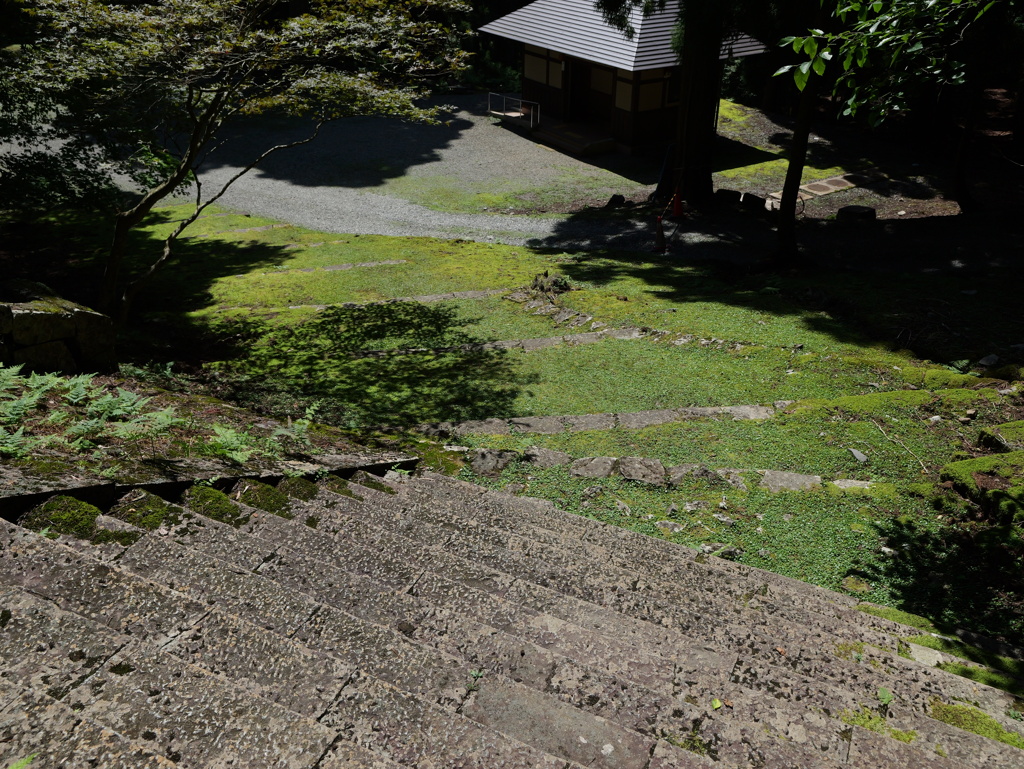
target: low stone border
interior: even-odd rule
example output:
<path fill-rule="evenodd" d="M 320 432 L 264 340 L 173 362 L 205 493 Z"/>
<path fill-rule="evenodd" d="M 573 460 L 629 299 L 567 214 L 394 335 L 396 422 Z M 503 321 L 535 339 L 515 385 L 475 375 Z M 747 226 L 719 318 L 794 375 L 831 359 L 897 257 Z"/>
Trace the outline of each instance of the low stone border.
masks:
<path fill-rule="evenodd" d="M 331 307 L 342 307 L 349 308 L 409 302 L 427 303 L 465 299 L 480 299 L 507 293 L 508 289 L 491 289 L 489 290 L 477 290 L 405 297 L 363 303 L 351 302 L 346 302 L 327 305 L 297 305 L 289 306 L 289 309 L 309 308 L 322 310 Z"/>
<path fill-rule="evenodd" d="M 637 429 L 691 419 L 729 417 L 733 420 L 757 420 L 771 418 L 776 412 L 776 408 L 758 405 L 739 405 L 715 407 L 690 407 L 618 413 L 604 413 L 583 415 L 501 418 L 468 421 L 460 423 L 443 422 L 419 425 L 418 429 L 425 434 L 442 437 L 457 437 L 477 433 L 502 435 L 530 433 L 551 434 L 591 430 L 624 429 Z M 780 401 L 775 406 L 781 409 L 786 403 Z"/>
<path fill-rule="evenodd" d="M 773 470 L 728 468 L 713 469 L 704 464 L 692 463 L 666 467 L 660 460 L 642 457 L 586 457 L 574 459 L 567 453 L 534 446 L 521 453 L 508 450 L 476 449 L 471 455 L 470 466 L 476 474 L 494 477 L 514 461 L 521 461 L 543 468 L 568 465 L 570 475 L 580 478 L 606 478 L 616 475 L 635 482 L 662 487 L 676 487 L 690 479 L 704 480 L 713 483 L 724 483 L 743 492 L 749 490 L 744 475 L 756 473 L 762 477 L 758 486 L 772 492 L 809 490 L 822 487 L 822 476 Z M 854 488 L 866 489 L 872 487 L 872 482 L 847 479 L 838 479 L 830 483 L 844 490 Z"/>

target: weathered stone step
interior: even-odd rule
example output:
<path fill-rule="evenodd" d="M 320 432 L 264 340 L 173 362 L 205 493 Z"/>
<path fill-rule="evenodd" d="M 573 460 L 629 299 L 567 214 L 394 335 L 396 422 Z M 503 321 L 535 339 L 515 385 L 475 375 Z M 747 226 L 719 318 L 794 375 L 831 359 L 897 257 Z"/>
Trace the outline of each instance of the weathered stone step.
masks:
<path fill-rule="evenodd" d="M 781 702 L 770 705 L 771 716 L 794 744 L 783 749 L 758 735 L 732 744 L 723 739 L 741 717 L 745 724 L 766 722 L 762 698 L 736 687 L 728 692 L 736 707 L 716 715 L 708 703 L 729 689 L 723 675 L 733 664 L 719 664 L 712 680 L 706 681 L 709 669 L 715 672 L 713 658 L 704 653 L 704 668 L 697 664 L 685 673 L 679 664 L 665 663 L 667 683 L 679 694 L 704 703 L 699 709 L 645 690 L 582 665 L 550 657 L 543 669 L 516 669 L 524 681 L 577 707 L 610 719 L 631 730 L 651 736 L 687 734 L 694 722 L 702 724 L 692 735 L 715 747 L 723 766 L 749 766 L 751 751 L 763 756 L 779 751 L 779 757 L 806 767 L 815 766 L 819 751 L 836 757 L 849 751 L 849 726 L 836 720 L 807 718 L 804 705 L 787 709 Z M 198 530 L 193 523 L 186 534 L 191 546 L 209 547 L 243 567 L 260 562 L 260 574 L 275 572 L 290 586 L 311 594 L 315 599 L 331 603 L 331 597 L 314 583 L 326 581 L 326 592 L 339 588 L 341 582 L 328 565 L 332 555 L 349 564 L 352 560 L 346 551 L 336 552 L 326 542 L 320 527 L 315 531 L 295 521 L 257 514 L 244 528 L 251 533 L 264 533 L 268 544 L 255 550 L 241 535 L 216 524 L 208 527 L 210 536 L 196 536 Z M 505 671 L 488 669 L 484 677 L 492 690 L 505 690 L 502 700 L 522 703 L 527 693 L 520 686 L 509 692 L 510 682 L 501 675 Z M 387 598 L 385 593 L 378 598 L 359 588 L 356 596 L 341 596 L 351 610 Z M 478 635 L 455 635 L 466 630 L 446 621 L 443 630 L 470 646 L 489 640 Z M 311 562 L 279 545 L 317 551 L 325 562 Z M 847 695 L 826 702 L 832 708 L 839 702 L 856 709 L 857 702 Z M 407 634 L 424 641 L 421 629 L 405 618 Z M 400 588 L 409 583 L 411 574 L 403 573 L 397 581 Z M 802 754 L 810 744 L 814 746 L 810 754 Z M 537 705 L 528 710 L 536 715 Z M 436 618 L 426 617 L 428 624 Z"/>
<path fill-rule="evenodd" d="M 837 657 L 837 646 L 850 636 L 839 618 L 827 623 L 821 618 L 812 629 L 800 624 L 804 617 L 771 616 L 764 611 L 756 595 L 745 597 L 747 605 L 721 610 L 712 596 L 704 607 L 691 605 L 691 611 L 680 605 L 685 596 L 679 595 L 673 604 L 636 590 L 645 586 L 629 573 L 607 578 L 594 569 L 583 569 L 550 560 L 550 553 L 534 558 L 538 546 L 525 540 L 497 545 L 468 533 L 469 523 L 445 530 L 415 521 L 404 521 L 400 532 L 429 546 L 442 547 L 455 554 L 476 561 L 521 580 L 543 580 L 542 584 L 589 602 L 605 605 L 643 620 L 669 626 L 691 637 L 701 636 L 724 648 L 744 648 L 746 654 L 779 664 L 778 648 L 788 649 L 790 665 L 795 658 L 816 676 L 828 676 L 836 686 L 848 686 L 857 681 L 862 695 L 871 698 L 880 686 L 888 686 L 887 679 L 864 665 Z M 921 683 L 919 691 L 911 692 L 908 699 L 923 711 L 937 690 L 982 703 L 992 716 L 1002 716 L 1011 700 L 1005 693 L 895 655 L 896 639 L 875 632 L 852 636 L 863 646 L 865 640 L 890 651 L 876 655 L 872 650 L 863 656 L 871 663 L 877 655 L 886 661 L 888 668 Z M 378 505 L 390 502 L 388 495 L 373 498 Z M 357 489 L 362 496 L 372 496 L 372 490 Z M 354 510 L 353 515 L 373 515 L 365 510 Z"/>
<path fill-rule="evenodd" d="M 698 419 L 761 420 L 773 417 L 776 409 L 765 405 L 747 404 L 741 405 L 710 407 L 686 407 L 628 412 L 575 415 L 559 415 L 471 420 L 458 423 L 450 422 L 429 423 L 420 425 L 418 429 L 426 434 L 447 437 L 459 437 L 475 434 L 505 435 L 514 434 L 553 434 L 591 430 L 636 429 L 682 421 Z M 577 336 L 594 342 L 601 339 L 601 332 L 554 337 L 550 340 L 519 340 L 538 346 L 550 346 L 563 341 L 579 343 Z M 508 349 L 517 347 L 513 342 L 496 342 L 492 345 Z"/>
<path fill-rule="evenodd" d="M 231 765 L 282 765 L 311 766 L 327 751 L 335 736 L 329 729 L 277 705 L 238 691 L 231 683 L 97 623 L 23 594 L 5 601 L 7 622 L 0 632 L 5 653 L 5 676 L 24 686 L 31 686 L 62 702 L 83 717 L 115 731 L 140 746 L 185 766 L 206 767 Z"/>
<path fill-rule="evenodd" d="M 159 582 L 172 582 L 176 588 L 228 611 L 234 611 L 280 634 L 296 628 L 294 637 L 312 648 L 324 651 L 421 700 L 424 705 L 432 703 L 449 710 L 461 707 L 473 678 L 473 670 L 467 665 L 436 650 L 430 650 L 399 632 L 371 624 L 319 601 L 323 596 L 307 596 L 264 578 L 258 571 L 241 573 L 217 559 L 154 537 L 148 537 L 127 549 L 118 563 L 125 568 Z M 506 728 L 505 732 L 514 740 L 531 744 L 540 752 L 554 752 L 566 760 L 577 760 L 574 753 L 557 753 L 565 745 L 532 743 L 535 733 L 521 734 Z M 601 719 L 600 733 L 609 741 L 635 743 L 640 737 L 620 726 Z M 547 708 L 568 720 L 576 709 L 551 697 Z M 515 690 L 521 699 L 530 692 L 527 687 L 508 681 L 506 685 Z M 642 748 L 647 756 L 654 744 L 650 741 Z M 244 561 L 253 554 L 251 550 L 241 556 Z M 193 521 L 188 526 L 196 527 L 199 522 Z M 268 563 L 274 553 L 265 556 Z"/>
<path fill-rule="evenodd" d="M 878 674 L 867 673 L 868 680 L 860 687 L 860 698 L 833 685 L 823 684 L 780 668 L 767 674 L 772 683 L 766 685 L 757 680 L 762 691 L 771 691 L 779 700 L 792 701 L 807 701 L 811 698 L 819 708 L 836 713 L 842 710 L 852 713 L 858 713 L 862 704 L 871 702 L 876 695 L 879 685 Z M 907 730 L 915 728 L 924 733 L 950 736 L 949 743 L 955 745 L 965 742 L 964 738 L 957 734 L 956 730 L 925 717 L 910 713 L 892 721 L 889 728 Z M 711 686 L 692 686 L 687 690 L 690 694 L 699 693 L 705 701 L 709 701 L 715 692 L 715 687 L 722 684 L 716 684 Z M 972 755 L 979 752 L 991 752 L 988 741 L 971 735 L 967 741 L 974 740 L 982 746 L 974 745 L 968 752 Z M 745 704 L 752 699 L 749 692 L 740 690 L 730 694 L 735 700 Z M 272 518 L 265 518 L 264 525 L 270 524 L 272 529 L 297 526 L 293 523 L 280 522 Z M 803 739 L 808 739 L 816 729 L 804 724 L 797 733 Z M 1001 755 L 1010 754 L 1009 761 L 1016 761 L 1018 757 L 1013 755 L 1015 751 L 997 746 L 994 754 Z M 743 683 L 743 678 L 735 671 L 741 667 L 743 661 L 738 661 L 734 668 L 732 683 Z M 744 711 L 747 722 L 759 723 L 762 719 L 748 711 Z M 868 663 L 875 661 L 872 657 L 865 662 L 860 674 L 861 678 L 865 676 L 865 671 L 869 671 Z M 787 714 L 791 719 L 791 724 L 799 723 L 801 718 Z M 838 684 L 844 683 L 845 673 L 840 672 Z M 784 697 L 778 693 L 783 687 L 788 691 Z M 324 522 L 318 524 L 318 531 L 324 531 Z M 330 511 L 320 511 L 323 516 L 330 517 Z M 817 743 L 820 748 L 828 742 L 827 738 L 822 742 Z M 993 766 L 1002 765 L 993 757 Z M 838 664 L 828 657 L 826 663 Z M 784 710 L 781 705 L 777 705 L 778 710 Z M 668 728 L 674 727 L 678 728 L 676 724 L 671 724 Z M 811 692 L 815 694 L 813 698 L 808 697 Z M 892 660 L 891 654 L 885 659 Z M 596 680 L 600 676 L 592 676 Z M 719 687 L 718 694 L 723 690 Z M 889 683 L 883 679 L 882 683 Z"/>
<path fill-rule="evenodd" d="M 408 707 L 416 709 L 429 715 L 428 723 L 421 728 L 426 732 L 460 733 L 470 729 L 477 729 L 477 739 L 491 746 L 488 756 L 506 756 L 505 760 L 511 761 L 512 757 L 521 755 L 526 757 L 521 764 L 509 763 L 508 766 L 549 766 L 553 768 L 563 769 L 566 765 L 566 761 L 543 755 L 543 751 L 520 744 L 516 740 L 478 729 L 479 725 L 474 724 L 465 718 L 426 702 L 417 702 L 407 695 L 395 691 L 389 696 L 408 699 Z M 65 554 L 64 559 L 68 558 L 67 550 L 58 544 L 50 542 L 29 532 L 21 530 L 9 532 L 28 545 L 21 550 L 22 560 L 28 560 L 27 555 L 33 562 L 49 560 L 51 567 L 45 575 L 40 574 L 34 563 L 18 575 L 10 575 L 6 569 L 2 576 L 9 581 L 20 576 L 20 584 L 31 584 L 33 576 L 42 576 L 41 585 L 63 585 L 68 589 L 70 580 L 82 573 L 82 566 L 88 566 L 81 557 L 70 556 L 74 567 L 66 570 L 64 576 L 59 573 L 62 550 Z M 266 632 L 267 636 L 272 636 L 272 630 L 290 631 L 303 624 L 301 635 L 305 642 L 312 641 L 323 650 L 338 652 L 342 643 L 352 640 L 352 622 L 338 621 L 338 612 L 332 613 L 328 607 L 320 607 L 318 612 L 316 604 L 296 600 L 297 603 L 304 604 L 306 610 L 313 606 L 308 623 L 295 622 L 296 613 L 285 614 L 284 628 L 270 627 Z M 179 636 L 167 647 L 168 651 L 184 649 L 190 654 L 198 656 L 200 660 L 210 661 L 209 656 L 213 657 L 214 666 L 232 651 L 229 647 L 243 644 L 246 640 L 238 633 L 220 641 L 212 655 L 205 654 L 206 648 L 195 648 L 196 631 L 203 632 L 208 628 L 204 625 L 200 626 L 194 624 L 190 629 L 183 629 Z M 135 583 L 143 591 L 156 586 L 141 580 L 133 573 L 126 573 L 120 567 L 116 569 L 100 564 L 94 564 L 94 576 L 101 574 L 108 578 L 104 581 L 109 588 L 113 582 L 118 592 L 131 588 L 131 583 Z M 190 552 L 178 552 L 179 564 L 183 559 L 186 564 L 184 569 L 176 571 L 172 568 L 160 571 L 159 567 L 152 569 L 157 577 L 187 578 L 192 567 L 199 579 L 215 577 L 216 569 L 195 568 L 203 565 L 203 559 L 189 558 Z M 364 633 L 362 640 L 366 647 L 358 650 L 364 660 L 388 656 L 389 650 L 382 647 L 372 635 Z M 448 687 L 451 705 L 461 704 L 466 695 L 466 682 L 473 681 L 467 670 L 465 675 Z M 424 674 L 422 670 L 424 659 L 412 659 L 402 658 L 400 654 L 392 661 L 392 667 L 402 666 L 413 671 L 420 681 L 429 678 L 429 674 Z M 255 618 L 264 620 L 265 624 L 273 626 L 275 620 L 280 620 L 280 613 L 272 610 L 282 608 L 282 601 L 277 601 L 270 606 L 270 614 L 275 616 L 261 615 L 256 606 L 241 606 L 242 609 Z M 336 691 L 331 691 L 326 703 L 326 709 L 320 708 L 323 712 L 316 714 L 320 721 L 324 721 L 328 713 L 337 712 L 337 704 L 342 698 L 342 687 L 334 687 Z M 124 660 L 126 646 L 116 647 L 108 660 L 117 670 L 123 671 L 133 664 Z M 390 765 L 385 758 L 373 757 L 375 763 L 360 762 L 342 763 L 340 758 L 332 758 L 333 764 L 324 763 L 322 767 L 333 766 L 375 766 L 385 767 Z M 253 647 L 250 643 L 245 650 L 246 654 L 254 654 L 259 652 L 280 650 L 281 645 L 280 641 L 268 637 L 263 648 Z M 112 631 L 107 632 L 124 639 L 131 648 L 132 656 L 145 655 L 150 650 L 139 642 L 117 634 Z M 347 674 L 343 682 L 345 696 L 351 696 L 349 688 L 357 678 L 364 686 L 367 679 L 365 674 L 353 673 Z M 466 761 L 465 766 L 478 766 L 482 769 L 489 765 L 485 762 L 476 763 L 474 757 L 469 755 L 454 754 L 452 755 Z M 182 549 L 170 542 L 160 542 L 165 556 L 174 557 L 174 551 Z M 135 551 L 121 559 L 127 565 L 131 565 L 133 557 L 138 565 L 146 561 Z M 401 728 L 411 728 L 410 725 L 396 723 L 397 734 L 388 735 L 388 741 L 403 739 Z M 313 687 L 317 686 L 317 675 L 304 675 L 299 683 Z M 236 576 L 246 578 L 253 584 L 267 582 L 262 578 L 254 575 L 236 572 Z M 254 590 L 259 596 L 260 606 L 264 605 L 268 596 L 274 591 L 262 591 Z M 344 756 L 344 745 L 335 745 L 336 756 Z M 251 698 L 252 692 L 246 691 L 244 686 L 235 696 L 241 697 L 247 695 Z M 133 548 L 157 541 L 155 535 L 152 540 L 143 540 L 136 544 Z M 267 749 L 270 755 L 276 755 L 277 748 L 270 744 Z M 250 765 L 259 766 L 277 765 L 268 761 L 264 763 L 257 762 Z M 173 600 L 174 595 L 169 594 L 162 596 L 167 601 Z M 359 751 L 349 746 L 347 750 L 350 755 Z M 225 618 L 221 624 L 232 625 L 230 618 Z M 188 585 L 179 582 L 178 587 L 187 589 Z M 48 550 L 50 558 L 38 558 L 41 554 L 45 556 Z M 93 677 L 103 671 L 99 669 L 91 674 Z M 233 629 L 237 631 L 241 623 L 235 623 Z M 382 682 L 378 682 L 378 688 L 388 686 Z M 66 649 L 65 644 L 60 644 L 62 654 Z M 161 602 L 150 602 L 150 605 L 158 606 Z M 315 695 L 307 695 L 307 699 L 316 699 Z M 354 671 L 356 666 L 345 663 Z M 207 559 L 205 565 L 210 566 L 211 559 Z M 209 594 L 204 592 L 204 598 L 209 600 Z M 3 554 L 8 556 L 11 547 Z M 13 530 L 17 527 L 5 524 Z M 187 708 L 182 707 L 180 712 L 185 712 Z M 444 760 L 453 760 L 451 755 Z M 439 698 L 444 699 L 444 691 Z M 240 596 L 241 600 L 246 600 L 244 596 Z M 183 603 L 190 603 L 186 598 Z M 611 731 L 606 727 L 605 733 Z M 83 618 L 82 622 L 90 622 Z M 158 622 L 163 618 L 157 617 Z M 83 607 L 88 611 L 90 607 Z M 198 619 L 205 620 L 205 616 Z M 436 677 L 432 682 L 436 684 Z M 331 734 L 332 741 L 335 735 Z"/>
<path fill-rule="evenodd" d="M 703 556 L 688 548 L 558 510 L 548 502 L 500 493 L 481 496 L 477 487 L 440 476 L 431 476 L 425 479 L 415 478 L 393 485 L 399 496 L 415 502 L 417 515 L 429 522 L 438 523 L 453 516 L 468 516 L 471 520 L 518 534 L 532 541 L 565 548 L 574 553 L 586 551 L 592 559 L 644 574 L 651 582 L 664 581 L 681 588 L 686 587 L 698 593 L 724 594 L 740 600 L 756 595 L 761 603 L 775 605 L 779 611 L 791 607 L 802 613 L 823 614 L 829 627 L 837 620 L 852 633 L 881 633 L 891 636 L 905 636 L 919 631 L 860 612 L 849 611 L 859 603 L 857 599 L 786 577 L 711 556 Z M 373 497 L 378 505 L 394 504 L 396 499 Z M 427 495 L 443 500 L 432 505 L 423 505 Z"/>
<path fill-rule="evenodd" d="M 5 678 L 0 678 L 0 758 L 6 767 L 31 757 L 30 766 L 75 769 L 169 769 L 175 765 L 163 756 L 136 744 L 117 732 L 99 725 L 36 689 L 18 687 Z"/>
<path fill-rule="evenodd" d="M 504 699 L 521 703 L 529 693 L 511 683 L 512 679 L 592 714 L 604 717 L 649 738 L 687 731 L 692 721 L 709 718 L 708 705 L 726 687 L 725 675 L 732 663 L 698 649 L 696 656 L 680 646 L 675 662 L 662 661 L 663 694 L 616 677 L 602 670 L 569 660 L 518 639 L 508 638 L 498 650 L 498 664 L 490 667 L 491 657 L 481 656 L 477 646 L 494 649 L 501 632 L 446 616 L 439 625 L 437 608 L 430 612 L 421 604 L 404 616 L 385 618 L 406 627 L 404 632 L 415 639 L 462 656 L 487 671 L 488 692 L 502 690 Z M 348 551 L 335 549 L 327 537 L 300 524 L 272 516 L 257 516 L 245 529 L 265 537 L 267 546 L 255 552 L 241 534 L 209 526 L 207 535 L 197 537 L 194 523 L 185 535 L 191 547 L 211 547 L 229 558 L 236 553 L 236 565 L 260 561 L 259 571 L 322 602 L 342 607 L 361 616 L 368 606 L 397 602 L 385 592 L 369 595 L 364 584 L 357 583 L 354 596 L 350 591 L 351 578 L 344 579 L 329 565 L 332 559 L 350 562 Z M 791 730 L 820 749 L 834 754 L 846 751 L 849 742 L 842 737 L 848 726 L 838 723 L 807 722 L 802 706 L 790 712 Z M 755 724 L 764 719 L 756 706 L 742 712 Z M 705 707 L 695 709 L 679 699 L 684 694 Z M 751 700 L 750 693 L 737 692 L 732 695 L 739 702 Z M 321 562 L 287 550 L 293 548 L 304 554 L 319 553 Z M 399 577 L 399 587 L 409 582 L 408 574 Z M 771 708 L 776 719 L 782 706 L 776 704 Z M 736 766 L 746 766 L 745 760 L 738 756 Z M 463 712 L 478 718 L 463 705 Z M 404 595 L 407 603 L 420 603 Z"/>

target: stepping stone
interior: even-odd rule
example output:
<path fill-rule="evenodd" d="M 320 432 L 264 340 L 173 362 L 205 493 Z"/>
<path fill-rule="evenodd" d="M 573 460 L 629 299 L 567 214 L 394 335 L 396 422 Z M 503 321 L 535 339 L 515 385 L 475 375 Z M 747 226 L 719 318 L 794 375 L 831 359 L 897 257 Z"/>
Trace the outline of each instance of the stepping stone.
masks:
<path fill-rule="evenodd" d="M 591 414 L 589 415 L 579 415 L 563 417 L 565 423 L 570 431 L 575 432 L 593 430 L 604 430 L 613 429 L 616 425 L 616 420 L 614 415 L 610 414 Z"/>
<path fill-rule="evenodd" d="M 498 475 L 509 464 L 518 458 L 518 453 L 513 451 L 482 449 L 478 449 L 470 460 L 470 464 L 474 472 L 481 475 L 493 477 Z"/>
<path fill-rule="evenodd" d="M 820 476 L 768 470 L 764 474 L 760 486 L 774 492 L 786 490 L 808 490 L 821 486 L 822 480 Z"/>
<path fill-rule="evenodd" d="M 749 471 L 741 469 L 731 468 L 720 468 L 713 472 L 727 482 L 731 487 L 744 491 L 748 490 L 745 482 L 742 474 Z"/>
<path fill-rule="evenodd" d="M 569 464 L 573 458 L 567 453 L 534 446 L 527 449 L 524 454 L 524 461 L 541 468 L 548 468 L 556 466 Z"/>
<path fill-rule="evenodd" d="M 608 477 L 615 471 L 616 459 L 612 457 L 588 457 L 574 461 L 570 467 L 570 474 L 577 477 L 597 478 Z"/>
<path fill-rule="evenodd" d="M 733 420 L 757 420 L 766 419 L 774 416 L 775 411 L 771 407 L 755 405 L 742 405 L 738 406 L 723 407 L 721 412 L 729 414 L 733 417 Z"/>
<path fill-rule="evenodd" d="M 524 417 L 511 419 L 509 422 L 513 432 L 522 433 L 558 434 L 565 431 L 565 425 L 559 417 L 548 416 L 550 417 Z"/>
<path fill-rule="evenodd" d="M 678 421 L 678 411 L 671 409 L 663 409 L 615 414 L 619 427 L 626 429 L 638 429 Z"/>
<path fill-rule="evenodd" d="M 507 420 L 494 418 L 492 419 L 469 421 L 456 425 L 453 431 L 454 436 L 462 436 L 475 433 L 506 435 L 511 433 Z"/>
<path fill-rule="evenodd" d="M 815 182 L 800 186 L 800 190 L 818 195 L 824 195 L 836 191 L 836 189 L 825 182 Z"/>
<path fill-rule="evenodd" d="M 563 343 L 563 337 L 553 337 L 551 338 L 541 338 L 521 340 L 522 349 L 526 351 L 534 351 L 557 345 Z"/>
<path fill-rule="evenodd" d="M 649 458 L 633 457 L 623 457 L 618 459 L 617 468 L 620 475 L 625 479 L 648 484 L 661 486 L 665 484 L 666 472 L 664 465 L 658 460 Z"/>
<path fill-rule="evenodd" d="M 842 489 L 859 488 L 865 489 L 870 488 L 874 485 L 873 482 L 848 479 L 839 479 L 832 482 L 832 484 Z"/>

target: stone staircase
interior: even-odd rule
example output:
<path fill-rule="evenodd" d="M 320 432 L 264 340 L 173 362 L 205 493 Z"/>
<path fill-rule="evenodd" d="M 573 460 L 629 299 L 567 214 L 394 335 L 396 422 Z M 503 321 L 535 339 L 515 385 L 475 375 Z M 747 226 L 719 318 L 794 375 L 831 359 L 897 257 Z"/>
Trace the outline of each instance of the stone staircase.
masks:
<path fill-rule="evenodd" d="M 276 767 L 322 769 L 420 767 L 653 769 L 871 767 L 1020 767 L 1024 751 L 932 717 L 943 703 L 966 707 L 1019 737 L 1024 725 L 1005 714 L 1015 701 L 1009 695 L 905 657 L 903 638 L 920 632 L 853 609 L 855 599 L 559 511 L 549 504 L 426 473 L 345 483 L 330 475 L 315 485 L 288 479 L 280 486 L 294 495 L 276 514 L 238 502 L 257 482 L 242 479 L 229 495 L 231 514 L 213 513 L 190 492 L 175 506 L 136 488 L 96 519 L 97 534 L 85 540 L 0 520 L 0 766 L 35 755 L 32 767 Z"/>

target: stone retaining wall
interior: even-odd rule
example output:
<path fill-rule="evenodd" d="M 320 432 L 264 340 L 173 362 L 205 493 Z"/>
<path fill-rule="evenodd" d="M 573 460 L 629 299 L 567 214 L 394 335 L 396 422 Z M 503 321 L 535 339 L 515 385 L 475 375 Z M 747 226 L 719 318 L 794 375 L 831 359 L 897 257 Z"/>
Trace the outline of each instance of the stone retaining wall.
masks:
<path fill-rule="evenodd" d="M 110 371 L 117 365 L 114 351 L 115 335 L 113 323 L 110 318 L 86 307 L 61 298 L 45 285 L 25 280 L 0 282 L 0 364 L 7 365 L 23 364 L 28 371 L 73 373 Z"/>

